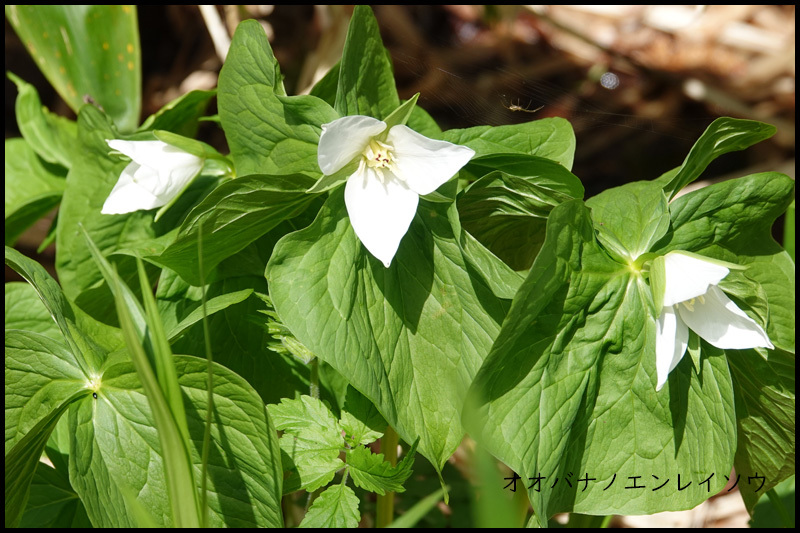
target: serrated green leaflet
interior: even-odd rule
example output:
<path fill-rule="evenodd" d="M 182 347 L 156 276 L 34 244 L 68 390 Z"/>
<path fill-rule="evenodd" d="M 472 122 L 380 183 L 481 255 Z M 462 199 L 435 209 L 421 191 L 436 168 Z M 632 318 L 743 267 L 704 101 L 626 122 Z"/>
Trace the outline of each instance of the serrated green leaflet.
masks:
<path fill-rule="evenodd" d="M 461 233 L 454 206 L 423 201 L 389 269 L 362 248 L 346 215 L 342 190 L 334 191 L 310 227 L 286 236 L 277 244 L 266 270 L 271 296 L 280 318 L 303 344 L 347 378 L 352 385 L 365 395 L 408 443 L 421 436 L 420 451 L 440 469 L 463 437 L 458 419 L 466 388 L 487 351 L 505 314 L 505 304 L 494 295 L 459 245 Z"/>
<path fill-rule="evenodd" d="M 334 477 L 337 471 L 344 467 L 344 463 L 338 458 L 344 444 L 341 435 L 334 436 L 328 432 L 322 433 L 312 430 L 298 430 L 293 433 L 286 432 L 280 439 L 281 456 L 285 469 L 289 471 L 289 475 L 284 481 L 283 493 L 287 494 L 301 489 L 312 492 L 328 484 Z"/>
<path fill-rule="evenodd" d="M 138 123 L 141 104 L 141 64 L 138 31 L 137 14 L 134 6 L 86 5 L 41 5 L 31 6 L 13 5 L 6 7 L 6 15 L 38 66 L 68 105 L 77 113 L 84 104 L 87 96 L 106 110 L 123 131 L 132 131 Z"/>
<path fill-rule="evenodd" d="M 332 480 L 336 472 L 345 465 L 338 457 L 344 446 L 342 431 L 338 422 L 327 407 L 318 399 L 303 395 L 297 400 L 283 399 L 279 405 L 269 405 L 270 416 L 274 419 L 276 428 L 286 431 L 279 441 L 285 459 L 289 459 L 287 467 L 291 472 L 285 483 L 284 492 L 289 493 L 301 488 L 311 492 L 324 486 Z"/>
<path fill-rule="evenodd" d="M 65 178 L 66 174 L 65 170 L 58 166 L 49 164 L 40 159 L 24 139 L 6 139 L 5 144 L 5 184 L 4 188 L 5 222 L 5 244 L 12 244 L 21 233 L 58 204 L 66 186 Z"/>
<path fill-rule="evenodd" d="M 718 350 L 705 349 L 700 370 L 694 370 L 686 360 L 672 372 L 668 389 L 655 393 L 655 327 L 650 290 L 642 278 L 608 257 L 597 242 L 589 211 L 578 199 L 558 205 L 549 215 L 546 241 L 526 280 L 516 296 L 502 330 L 470 390 L 477 408 L 465 414 L 465 423 L 474 436 L 523 477 L 545 476 L 538 490 L 528 489 L 535 511 L 543 519 L 563 510 L 592 514 L 641 513 L 690 508 L 709 496 L 704 490 L 672 490 L 667 495 L 652 491 L 653 475 L 674 481 L 678 473 L 697 484 L 713 472 L 729 472 L 735 447 L 732 385 L 725 358 Z M 647 479 L 647 490 L 625 490 L 633 475 Z M 720 474 L 709 481 L 711 495 L 725 484 Z M 588 476 L 593 480 L 576 484 L 577 476 Z M 561 483 L 551 487 L 557 477 Z"/>
<path fill-rule="evenodd" d="M 411 474 L 416 450 L 417 440 L 412 446 L 401 462 L 394 466 L 384 459 L 384 454 L 373 454 L 369 449 L 362 446 L 358 446 L 347 451 L 347 460 L 348 469 L 355 485 L 383 496 L 388 492 L 405 492 L 403 485 Z"/>
<path fill-rule="evenodd" d="M 341 429 L 337 421 L 328 408 L 318 399 L 303 394 L 298 400 L 283 399 L 280 404 L 270 406 L 269 411 L 277 429 L 293 433 L 303 430 L 309 430 L 317 432 L 325 438 L 321 440 L 332 441 L 337 438 L 341 439 Z"/>
<path fill-rule="evenodd" d="M 356 528 L 361 518 L 358 508 L 359 500 L 352 489 L 343 484 L 338 484 L 330 487 L 320 494 L 314 502 L 299 527 L 304 528 Z"/>

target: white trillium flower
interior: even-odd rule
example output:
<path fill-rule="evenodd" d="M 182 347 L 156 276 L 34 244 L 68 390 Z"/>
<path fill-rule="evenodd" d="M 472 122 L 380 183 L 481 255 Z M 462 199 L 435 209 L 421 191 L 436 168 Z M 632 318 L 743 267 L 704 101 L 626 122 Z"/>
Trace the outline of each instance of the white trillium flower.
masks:
<path fill-rule="evenodd" d="M 140 141 L 106 140 L 107 144 L 113 149 L 123 154 L 132 160 L 125 168 L 104 204 L 101 213 L 106 214 L 124 214 L 140 210 L 147 210 L 167 205 L 181 193 L 184 189 L 200 172 L 204 163 L 203 159 L 161 141 Z"/>
<path fill-rule="evenodd" d="M 358 169 L 348 177 L 345 189 L 345 201 L 349 217 L 355 233 L 366 248 L 388 268 L 416 212 L 420 195 L 429 194 L 446 182 L 472 158 L 475 152 L 469 148 L 444 141 L 430 139 L 403 125 L 396 125 L 389 130 L 384 141 L 377 138 L 387 129 L 387 124 L 374 118 L 365 116 L 347 116 L 323 125 L 318 148 L 318 163 L 324 175 L 331 175 L 358 159 Z"/>
<path fill-rule="evenodd" d="M 744 313 L 717 285 L 729 274 L 729 268 L 716 263 L 700 259 L 695 256 L 675 251 L 664 255 L 665 284 L 662 311 L 657 321 L 656 346 L 657 391 L 661 389 L 667 380 L 668 375 L 682 359 L 687 349 L 690 328 L 707 342 L 720 349 L 745 349 L 759 347 L 774 348 L 763 328 Z"/>

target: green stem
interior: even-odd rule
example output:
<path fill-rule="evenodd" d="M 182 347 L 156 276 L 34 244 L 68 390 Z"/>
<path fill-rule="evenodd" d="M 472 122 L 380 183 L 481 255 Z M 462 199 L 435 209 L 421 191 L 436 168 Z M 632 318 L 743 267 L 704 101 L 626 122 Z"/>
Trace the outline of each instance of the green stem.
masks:
<path fill-rule="evenodd" d="M 784 505 L 782 500 L 774 489 L 771 489 L 766 493 L 770 501 L 773 506 L 777 511 L 780 516 L 783 527 L 788 528 L 792 528 L 792 521 L 789 515 L 787 510 Z"/>
<path fill-rule="evenodd" d="M 207 360 L 207 385 L 208 391 L 206 417 L 202 451 L 201 496 L 201 523 L 203 528 L 208 527 L 209 510 L 207 498 L 208 460 L 210 448 L 212 416 L 214 407 L 213 396 L 213 358 L 210 341 L 210 332 L 207 318 L 206 295 L 205 277 L 204 273 L 202 244 L 203 240 L 202 223 L 199 228 L 198 241 L 198 264 L 201 281 L 202 318 L 205 349 Z"/>
<path fill-rule="evenodd" d="M 310 363 L 310 378 L 309 393 L 312 398 L 319 399 L 320 395 L 319 382 L 319 366 L 318 359 L 315 357 Z"/>
<path fill-rule="evenodd" d="M 570 513 L 568 521 L 566 525 L 567 528 L 607 528 L 613 516 L 614 515 L 600 516 L 585 515 L 576 513 Z"/>
<path fill-rule="evenodd" d="M 394 492 L 388 491 L 383 496 L 377 495 L 377 509 L 376 526 L 380 528 L 387 527 L 393 520 Z M 391 426 L 387 426 L 385 434 L 381 439 L 381 453 L 383 453 L 385 460 L 389 461 L 392 466 L 396 466 L 397 462 L 397 448 L 399 441 L 399 436 Z"/>
<path fill-rule="evenodd" d="M 795 258 L 795 204 L 794 200 L 787 210 L 785 215 L 784 232 L 784 247 L 794 262 Z"/>

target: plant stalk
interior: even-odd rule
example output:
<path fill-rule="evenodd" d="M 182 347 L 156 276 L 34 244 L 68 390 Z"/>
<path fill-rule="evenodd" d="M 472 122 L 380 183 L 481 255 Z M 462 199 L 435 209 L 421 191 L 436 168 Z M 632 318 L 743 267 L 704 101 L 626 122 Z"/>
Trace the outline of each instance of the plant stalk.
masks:
<path fill-rule="evenodd" d="M 383 495 L 377 495 L 377 509 L 376 526 L 380 528 L 386 527 L 393 522 L 394 492 L 388 491 Z M 381 453 L 383 453 L 385 460 L 389 461 L 392 466 L 396 466 L 397 462 L 397 448 L 399 441 L 399 436 L 391 426 L 387 426 L 385 434 L 381 439 Z"/>

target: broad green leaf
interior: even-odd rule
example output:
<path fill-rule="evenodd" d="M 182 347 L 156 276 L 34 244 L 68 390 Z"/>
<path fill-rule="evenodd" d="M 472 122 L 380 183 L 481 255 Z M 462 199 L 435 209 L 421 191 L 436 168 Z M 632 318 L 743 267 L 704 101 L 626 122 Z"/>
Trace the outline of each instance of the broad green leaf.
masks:
<path fill-rule="evenodd" d="M 631 264 L 643 254 L 651 250 L 654 244 L 665 235 L 669 228 L 670 218 L 666 198 L 661 187 L 655 182 L 635 182 L 624 186 L 606 190 L 586 202 L 587 207 L 592 208 L 592 219 L 598 234 L 598 239 L 603 245 L 617 260 Z"/>
<path fill-rule="evenodd" d="M 120 346 L 120 338 L 113 330 L 94 321 L 79 309 L 73 307 L 66 298 L 58 284 L 42 266 L 11 248 L 5 247 L 5 262 L 31 284 L 52 318 L 60 330 L 69 352 L 85 376 L 94 375 L 108 352 Z"/>
<path fill-rule="evenodd" d="M 309 94 L 316 97 L 320 98 L 333 107 L 335 103 L 339 77 L 340 73 L 340 62 L 337 62 L 315 85 L 311 90 Z"/>
<path fill-rule="evenodd" d="M 83 155 L 75 161 L 67 177 L 67 185 L 59 211 L 56 242 L 56 269 L 65 294 L 88 313 L 99 320 L 114 320 L 113 300 L 100 272 L 78 227 L 82 225 L 105 256 L 130 243 L 155 237 L 151 212 L 140 211 L 125 215 L 101 215 L 102 206 L 128 162 L 108 155 L 111 151 L 105 140 L 119 137 L 105 115 L 94 107 L 85 106 L 78 117 L 78 143 L 75 149 Z M 137 278 L 134 258 L 121 256 L 115 259 L 119 275 L 130 285 Z"/>
<path fill-rule="evenodd" d="M 538 492 L 530 481 L 528 493 L 538 517 L 547 518 L 560 511 L 594 514 L 632 514 L 691 508 L 725 486 L 721 474 L 712 478 L 707 490 L 675 490 L 677 473 L 697 487 L 709 474 L 730 471 L 735 451 L 733 389 L 724 354 L 704 344 L 700 370 L 693 369 L 688 357 L 671 373 L 667 388 L 655 392 L 655 320 L 651 312 L 652 296 L 642 278 L 608 257 L 597 242 L 589 210 L 577 199 L 557 205 L 549 216 L 546 241 L 517 295 L 497 340 L 474 381 L 470 396 L 476 407 L 463 416 L 472 436 L 523 477 L 543 476 Z M 664 495 L 652 490 L 655 486 L 670 478 L 672 490 Z M 628 490 L 632 476 L 639 476 L 646 489 Z M 579 477 L 593 478 L 585 483 L 577 483 Z"/>
<path fill-rule="evenodd" d="M 5 448 L 6 454 L 39 423 L 53 412 L 69 398 L 82 390 L 87 395 L 92 378 L 83 372 L 75 356 L 64 348 L 62 343 L 36 333 L 18 330 L 5 330 Z"/>
<path fill-rule="evenodd" d="M 346 435 L 345 438 L 350 442 L 351 446 L 364 445 L 370 444 L 383 436 L 387 426 L 386 422 L 371 402 L 355 389 L 348 386 L 345 400 L 344 409 L 341 414 L 340 424 Z"/>
<path fill-rule="evenodd" d="M 265 303 L 252 295 L 240 303 L 226 307 L 209 316 L 210 346 L 215 361 L 244 377 L 261 396 L 264 403 L 278 403 L 282 397 L 294 397 L 297 392 L 307 392 L 309 384 L 309 369 L 291 356 L 277 353 L 268 348 L 271 337 L 263 326 Z M 176 325 L 187 321 L 200 312 L 201 296 L 199 287 L 192 287 L 166 268 L 159 280 L 157 294 L 159 311 L 170 331 L 175 331 Z M 262 275 L 268 254 L 257 267 L 260 274 L 254 275 L 244 272 L 238 277 L 228 277 L 207 285 L 208 310 L 211 302 L 218 298 L 226 299 L 237 293 L 254 290 L 265 293 L 268 287 Z M 186 331 L 173 344 L 173 352 L 204 357 L 205 347 L 202 326 L 198 321 Z M 241 269 L 247 260 L 245 255 L 241 252 L 228 260 Z M 227 265 L 223 261 L 220 270 Z"/>
<path fill-rule="evenodd" d="M 16 138 L 5 140 L 5 241 L 7 245 L 13 243 L 19 235 L 36 221 L 58 205 L 66 185 L 64 178 L 66 174 L 63 168 L 47 163 L 38 157 L 25 140 Z"/>
<path fill-rule="evenodd" d="M 427 137 L 435 139 L 440 139 L 442 136 L 442 131 L 434 119 L 422 108 L 417 104 L 412 111 L 411 115 L 408 120 L 407 125 L 413 130 Z"/>
<path fill-rule="evenodd" d="M 419 92 L 410 99 L 405 101 L 401 104 L 383 120 L 387 126 L 383 133 L 380 136 L 380 140 L 384 141 L 388 135 L 389 130 L 396 125 L 405 125 L 408 121 L 413 111 L 416 107 L 416 103 L 419 97 Z"/>
<path fill-rule="evenodd" d="M 123 490 L 134 490 L 138 500 L 161 528 L 172 525 L 166 491 L 162 450 L 151 411 L 133 366 L 126 357 L 109 360 L 103 371 L 103 378 L 97 399 L 87 398 L 71 411 L 70 479 L 85 505 L 89 516 L 96 528 L 133 524 Z M 211 527 L 282 527 L 280 504 L 282 473 L 275 431 L 259 396 L 242 378 L 220 365 L 214 364 L 214 386 L 208 495 Z M 208 381 L 206 360 L 187 356 L 174 356 L 176 370 L 182 390 L 187 415 L 196 490 L 200 488 L 201 449 L 205 425 Z"/>
<path fill-rule="evenodd" d="M 140 127 L 138 131 L 165 130 L 188 137 L 194 137 L 197 132 L 199 118 L 203 116 L 211 99 L 216 95 L 216 91 L 193 90 L 168 103 L 158 111 L 148 117 Z"/>
<path fill-rule="evenodd" d="M 334 108 L 341 116 L 354 115 L 366 115 L 381 120 L 389 116 L 401 103 L 397 94 L 391 60 L 388 51 L 384 48 L 375 16 L 369 6 L 357 5 L 353 12 L 345 42 L 342 58 L 339 64 L 339 77 Z"/>
<path fill-rule="evenodd" d="M 23 528 L 90 528 L 91 524 L 81 501 L 70 485 L 67 472 L 61 472 L 41 462 L 37 466 L 31 486 L 29 499 L 19 525 Z"/>
<path fill-rule="evenodd" d="M 769 490 L 795 473 L 794 454 L 788 452 L 795 449 L 796 437 L 795 412 L 795 355 L 781 350 L 770 351 L 768 361 L 754 350 L 727 350 L 727 355 L 733 379 L 736 404 L 738 446 L 735 461 L 736 474 L 740 476 L 739 490 L 751 515 L 758 499 Z M 757 478 L 748 483 L 748 477 L 760 476 L 764 478 L 763 487 Z"/>
<path fill-rule="evenodd" d="M 547 217 L 552 208 L 565 200 L 582 197 L 584 192 L 583 186 L 577 177 L 556 162 L 536 156 L 510 154 L 489 156 L 473 159 L 463 171 L 477 178 L 458 198 L 458 208 L 461 221 L 465 229 L 514 270 L 528 270 L 542 245 Z"/>
<path fill-rule="evenodd" d="M 74 156 L 74 144 L 77 138 L 77 127 L 75 122 L 49 112 L 41 103 L 38 93 L 33 85 L 27 83 L 9 72 L 8 77 L 17 85 L 18 94 L 15 105 L 15 113 L 20 131 L 28 144 L 36 153 L 40 157 L 49 163 L 69 168 Z"/>
<path fill-rule="evenodd" d="M 461 441 L 463 431 L 457 422 L 467 387 L 489 348 L 505 314 L 505 304 L 494 295 L 460 245 L 461 233 L 454 204 L 430 203 L 421 199 L 417 214 L 388 269 L 361 246 L 346 215 L 342 190 L 335 190 L 311 226 L 282 238 L 276 246 L 266 270 L 272 300 L 281 320 L 303 344 L 324 361 L 331 365 L 376 406 L 390 425 L 409 443 L 421 436 L 420 451 L 440 469 Z"/>
<path fill-rule="evenodd" d="M 77 113 L 89 98 L 106 111 L 122 131 L 132 131 L 138 123 L 141 106 L 141 66 L 137 15 L 135 6 L 85 5 L 6 5 L 6 15 L 38 66 L 68 105 Z"/>
<path fill-rule="evenodd" d="M 320 494 L 311 506 L 299 527 L 304 528 L 357 528 L 361 517 L 358 509 L 359 501 L 353 490 L 343 484 L 338 484 L 330 487 Z"/>
<path fill-rule="evenodd" d="M 796 224 L 795 217 L 795 203 L 794 199 L 786 212 L 786 215 L 784 219 L 784 232 L 783 245 L 792 260 L 795 261 L 795 228 Z"/>
<path fill-rule="evenodd" d="M 794 180 L 782 174 L 769 172 L 756 174 L 706 187 L 675 199 L 669 206 L 672 223 L 671 231 L 658 243 L 657 253 L 665 253 L 679 248 L 748 267 L 744 275 L 760 284 L 766 293 L 771 317 L 766 330 L 773 344 L 788 351 L 794 351 L 795 339 L 795 280 L 794 263 L 771 236 L 771 228 L 776 218 L 785 211 L 793 198 Z"/>
<path fill-rule="evenodd" d="M 405 491 L 403 485 L 412 473 L 412 468 L 416 451 L 416 441 L 401 462 L 394 466 L 386 461 L 383 454 L 374 454 L 367 448 L 363 446 L 358 446 L 347 451 L 346 459 L 349 471 L 355 485 L 383 496 L 387 492 L 395 492 L 400 493 Z"/>
<path fill-rule="evenodd" d="M 79 391 L 61 402 L 24 435 L 5 455 L 5 527 L 17 527 L 28 500 L 30 485 L 34 477 L 36 469 L 45 446 L 61 416 L 73 402 L 86 395 L 86 391 Z"/>
<path fill-rule="evenodd" d="M 305 210 L 314 199 L 314 195 L 305 194 L 306 190 L 313 184 L 313 180 L 301 174 L 282 176 L 255 175 L 235 179 L 222 184 L 195 207 L 183 223 L 174 242 L 168 246 L 159 256 L 149 258 L 159 264 L 170 268 L 194 285 L 200 285 L 197 246 L 201 225 L 203 237 L 203 263 L 206 271 L 210 271 L 222 261 L 238 252 L 285 220 L 293 218 Z"/>
<path fill-rule="evenodd" d="M 5 283 L 5 330 L 17 329 L 41 334 L 65 346 L 63 337 L 60 330 L 47 309 L 41 301 L 34 287 L 28 283 L 22 282 Z"/>
<path fill-rule="evenodd" d="M 300 172 L 319 176 L 316 151 L 322 124 L 338 119 L 338 114 L 323 100 L 311 95 L 286 97 L 278 66 L 264 31 L 257 21 L 245 21 L 239 25 L 233 38 L 228 56 L 220 73 L 218 101 L 220 117 L 238 175 L 261 174 L 292 174 Z"/>
<path fill-rule="evenodd" d="M 166 492 L 172 523 L 177 527 L 199 527 L 201 522 L 201 512 L 196 492 L 189 450 L 189 436 L 183 403 L 170 349 L 157 315 L 153 310 L 155 305 L 141 260 L 138 260 L 138 273 L 142 284 L 147 312 L 145 312 L 100 253 L 88 235 L 83 232 L 94 259 L 100 268 L 114 295 L 117 312 L 130 357 L 143 388 L 152 413 L 164 460 L 164 473 L 166 480 Z"/>
<path fill-rule="evenodd" d="M 442 134 L 441 139 L 454 143 L 467 146 L 476 151 L 476 157 L 502 153 L 519 153 L 538 156 L 556 161 L 569 170 L 572 166 L 576 144 L 574 132 L 571 125 L 567 120 L 558 117 L 537 120 L 521 124 L 494 127 L 480 126 L 464 129 L 454 129 L 446 131 Z"/>
<path fill-rule="evenodd" d="M 485 280 L 494 294 L 499 298 L 511 300 L 524 280 L 522 275 L 514 271 L 473 237 L 470 233 L 463 231 L 462 235 L 461 246 L 472 267 L 476 269 L 478 274 Z"/>
<path fill-rule="evenodd" d="M 718 157 L 726 153 L 745 149 L 774 135 L 777 130 L 774 126 L 756 121 L 722 117 L 717 119 L 710 125 L 693 146 L 683 163 L 674 174 L 670 172 L 657 180 L 664 185 L 664 192 L 670 200 L 684 187 L 698 178 L 710 163 Z"/>
<path fill-rule="evenodd" d="M 212 315 L 217 312 L 246 300 L 253 292 L 251 288 L 222 294 L 208 300 L 205 312 L 201 306 L 197 307 L 182 320 L 177 324 L 166 330 L 168 339 L 173 342 L 183 334 L 193 325 L 202 320 L 204 313 L 207 317 Z"/>

